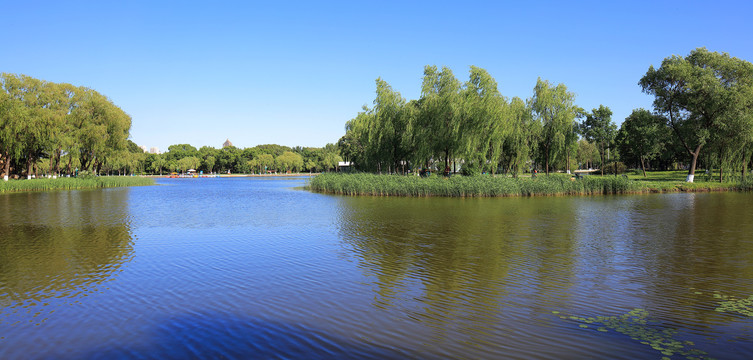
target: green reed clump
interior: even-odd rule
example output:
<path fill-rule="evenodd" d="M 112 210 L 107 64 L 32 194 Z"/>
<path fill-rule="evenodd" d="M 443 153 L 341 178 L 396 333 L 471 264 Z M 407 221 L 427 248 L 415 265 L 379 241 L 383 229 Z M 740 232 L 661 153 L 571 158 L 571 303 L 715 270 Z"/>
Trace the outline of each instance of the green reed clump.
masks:
<path fill-rule="evenodd" d="M 0 181 L 0 193 L 32 191 L 64 190 L 81 189 L 104 188 L 131 186 L 135 186 L 154 185 L 154 180 L 150 178 L 138 177 L 94 177 L 92 178 L 59 178 L 55 179 L 45 178 L 40 179 Z"/>
<path fill-rule="evenodd" d="M 332 173 L 325 173 L 312 178 L 308 187 L 314 191 L 345 195 L 400 196 L 485 197 L 515 196 L 572 195 L 617 194 L 645 191 L 645 186 L 623 177 L 588 177 L 576 180 L 568 175 L 539 176 L 535 178 L 514 178 L 498 176 L 453 176 L 449 178 L 434 176 L 422 178 L 416 176 L 380 175 L 361 173 L 350 174 Z"/>
<path fill-rule="evenodd" d="M 746 178 L 740 181 L 737 185 L 737 189 L 741 191 L 753 191 L 753 177 L 746 177 Z"/>

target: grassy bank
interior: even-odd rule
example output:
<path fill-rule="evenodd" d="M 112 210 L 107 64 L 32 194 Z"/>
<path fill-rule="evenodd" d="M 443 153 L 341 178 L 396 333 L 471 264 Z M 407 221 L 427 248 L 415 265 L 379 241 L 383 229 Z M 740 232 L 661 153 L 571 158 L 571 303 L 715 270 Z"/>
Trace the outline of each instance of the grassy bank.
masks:
<path fill-rule="evenodd" d="M 742 183 L 687 183 L 676 181 L 649 181 L 635 180 L 620 176 L 588 176 L 577 180 L 566 175 L 539 176 L 535 178 L 523 177 L 519 178 L 483 176 L 470 177 L 454 176 L 450 178 L 437 177 L 421 178 L 415 176 L 325 173 L 311 179 L 309 188 L 314 191 L 335 194 L 350 195 L 398 196 L 486 197 L 519 196 L 587 195 L 693 191 L 753 190 L 753 180 Z"/>
<path fill-rule="evenodd" d="M 128 186 L 135 186 L 154 185 L 154 180 L 150 178 L 138 177 L 95 177 L 91 178 L 68 178 L 19 180 L 2 181 L 0 178 L 0 193 L 22 192 L 29 191 L 64 190 L 81 189 L 106 188 Z"/>

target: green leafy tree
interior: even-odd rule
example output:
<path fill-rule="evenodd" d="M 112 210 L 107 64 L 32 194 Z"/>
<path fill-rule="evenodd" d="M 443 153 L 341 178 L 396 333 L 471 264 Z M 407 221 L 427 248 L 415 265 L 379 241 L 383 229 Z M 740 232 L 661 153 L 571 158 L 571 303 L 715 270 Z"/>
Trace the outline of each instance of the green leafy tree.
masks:
<path fill-rule="evenodd" d="M 295 172 L 303 167 L 303 159 L 300 155 L 290 151 L 286 151 L 275 159 L 275 163 L 278 169 L 284 172 L 290 171 Z"/>
<path fill-rule="evenodd" d="M 511 172 L 513 177 L 517 177 L 520 172 L 526 167 L 528 162 L 535 150 L 541 130 L 540 123 L 534 120 L 530 108 L 525 101 L 515 96 L 510 102 L 506 113 L 510 124 L 510 130 L 504 143 L 504 149 L 506 168 Z"/>
<path fill-rule="evenodd" d="M 407 150 L 407 141 L 406 132 L 408 128 L 408 119 L 405 115 L 404 110 L 406 101 L 398 92 L 394 91 L 388 83 L 379 77 L 376 81 L 376 99 L 374 100 L 373 117 L 371 117 L 369 133 L 369 143 L 373 145 L 377 153 L 374 157 L 377 161 L 377 165 L 380 171 L 384 165 L 390 170 L 397 171 L 402 161 L 406 160 Z M 326 165 L 332 165 L 337 154 L 331 154 Z"/>
<path fill-rule="evenodd" d="M 607 107 L 601 104 L 598 109 L 592 109 L 591 113 L 586 115 L 586 119 L 581 126 L 582 132 L 586 140 L 597 145 L 600 158 L 600 165 L 601 175 L 604 176 L 604 170 L 606 153 L 613 142 L 617 132 L 617 126 L 611 121 L 612 111 Z"/>
<path fill-rule="evenodd" d="M 550 170 L 550 165 L 557 157 L 566 155 L 569 144 L 567 140 L 572 140 L 572 133 L 575 126 L 575 119 L 578 113 L 578 107 L 573 104 L 575 95 L 567 90 L 566 86 L 562 84 L 554 86 L 550 83 L 539 78 L 534 89 L 534 95 L 531 101 L 531 106 L 535 119 L 541 123 L 541 133 L 539 145 L 547 176 Z"/>
<path fill-rule="evenodd" d="M 274 168 L 275 162 L 275 158 L 270 154 L 261 154 L 254 160 L 256 160 L 256 164 L 259 168 L 259 173 L 266 173 L 267 170 L 271 170 Z"/>
<path fill-rule="evenodd" d="M 698 159 L 704 146 L 716 139 L 724 139 L 719 135 L 734 133 L 735 129 L 750 126 L 749 122 L 753 99 L 753 65 L 749 62 L 732 57 L 725 53 L 710 52 L 704 48 L 697 48 L 686 57 L 672 56 L 664 59 L 659 68 L 650 67 L 639 83 L 644 92 L 654 96 L 654 107 L 656 112 L 662 115 L 690 157 L 687 182 L 693 182 Z"/>
<path fill-rule="evenodd" d="M 627 161 L 632 160 L 637 160 L 640 164 L 644 177 L 646 177 L 646 162 L 652 160 L 665 148 L 665 144 L 664 140 L 671 135 L 665 124 L 666 120 L 644 109 L 634 109 L 622 124 L 618 132 L 617 139 L 618 148 L 623 159 Z"/>
<path fill-rule="evenodd" d="M 310 174 L 311 173 L 314 172 L 318 172 L 318 167 L 319 165 L 314 161 L 310 160 L 306 160 L 304 164 L 304 168 L 308 170 Z"/>
<path fill-rule="evenodd" d="M 594 144 L 590 142 L 585 139 L 580 139 L 577 144 L 576 156 L 576 160 L 581 167 L 586 168 L 593 168 L 594 160 L 599 156 L 599 152 L 597 148 Z"/>
<path fill-rule="evenodd" d="M 460 143 L 466 167 L 476 168 L 480 171 L 488 171 L 494 175 L 502 159 L 504 144 L 510 131 L 510 120 L 506 114 L 507 102 L 498 89 L 497 83 L 491 75 L 485 70 L 471 65 L 470 72 L 470 77 L 463 90 L 463 102 L 462 121 L 460 125 Z"/>
<path fill-rule="evenodd" d="M 152 170 L 155 172 L 159 172 L 160 175 L 164 174 L 162 172 L 163 168 L 169 167 L 168 166 L 168 161 L 162 156 L 158 155 L 154 160 L 152 163 Z"/>
<path fill-rule="evenodd" d="M 10 95 L 7 89 L 7 78 L 11 76 L 8 74 L 2 74 L 1 80 L 2 88 L 0 92 L 0 159 L 3 165 L 3 178 L 7 181 L 10 173 L 11 163 L 16 159 L 20 158 L 23 149 L 21 135 L 20 137 L 23 122 L 30 116 L 28 109 L 21 100 Z"/>
<path fill-rule="evenodd" d="M 214 167 L 216 160 L 214 156 L 210 155 L 209 155 L 204 158 L 204 159 L 202 163 L 207 172 L 211 173 Z"/>
<path fill-rule="evenodd" d="M 164 154 L 168 160 L 178 160 L 182 159 L 186 157 L 192 157 L 190 156 L 198 157 L 199 153 L 197 149 L 189 144 L 176 144 L 168 146 L 168 151 Z"/>
<path fill-rule="evenodd" d="M 420 110 L 417 120 L 416 130 L 420 131 L 419 139 L 423 145 L 419 147 L 418 152 L 431 156 L 424 158 L 422 162 L 429 163 L 431 158 L 443 160 L 445 172 L 450 169 L 450 165 L 454 158 L 460 151 L 461 145 L 460 130 L 462 106 L 460 93 L 461 85 L 449 68 L 443 67 L 440 72 L 436 66 L 425 66 L 424 75 L 421 89 Z"/>

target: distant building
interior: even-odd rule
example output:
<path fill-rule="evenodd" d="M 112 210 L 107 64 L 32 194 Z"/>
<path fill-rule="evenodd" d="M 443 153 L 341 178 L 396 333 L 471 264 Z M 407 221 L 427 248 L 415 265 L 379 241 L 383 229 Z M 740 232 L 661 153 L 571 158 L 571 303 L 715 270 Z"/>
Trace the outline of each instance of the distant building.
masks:
<path fill-rule="evenodd" d="M 159 147 L 151 147 L 149 153 L 154 154 L 160 154 L 160 152 L 158 148 Z"/>
<path fill-rule="evenodd" d="M 229 141 L 229 139 L 225 139 L 227 140 L 224 142 L 222 147 L 224 148 L 228 147 L 232 147 L 233 146 L 232 142 Z"/>
<path fill-rule="evenodd" d="M 142 151 L 146 153 L 147 151 L 147 147 L 143 145 L 139 146 L 139 147 Z"/>
<path fill-rule="evenodd" d="M 340 162 L 338 162 L 338 167 L 339 171 L 346 172 L 350 172 L 352 169 L 353 164 L 352 162 L 342 161 Z"/>

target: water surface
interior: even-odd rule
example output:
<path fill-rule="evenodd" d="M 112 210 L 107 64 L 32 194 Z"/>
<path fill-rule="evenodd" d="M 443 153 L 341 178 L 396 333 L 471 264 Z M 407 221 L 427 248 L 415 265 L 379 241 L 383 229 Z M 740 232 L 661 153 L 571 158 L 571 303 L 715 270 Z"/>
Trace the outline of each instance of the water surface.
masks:
<path fill-rule="evenodd" d="M 0 204 L 0 359 L 175 358 L 535 358 L 539 359 L 588 358 L 643 359 L 700 357 L 743 358 L 753 352 L 753 319 L 741 312 L 716 310 L 725 301 L 748 298 L 753 291 L 753 193 L 740 193 L 475 199 L 347 197 L 318 194 L 300 190 L 306 179 L 161 179 L 160 186 L 2 195 Z"/>

